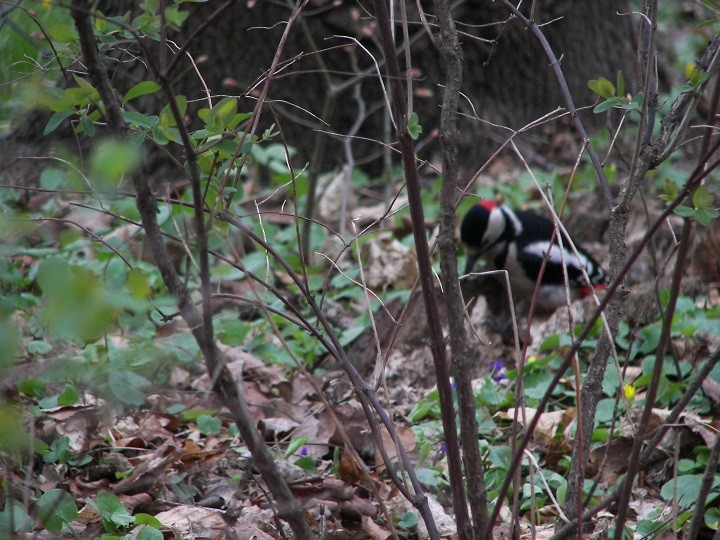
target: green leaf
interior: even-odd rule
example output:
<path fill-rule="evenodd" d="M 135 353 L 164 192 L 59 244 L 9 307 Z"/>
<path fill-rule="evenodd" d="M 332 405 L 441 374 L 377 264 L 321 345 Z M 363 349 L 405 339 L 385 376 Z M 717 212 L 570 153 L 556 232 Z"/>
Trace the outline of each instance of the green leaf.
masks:
<path fill-rule="evenodd" d="M 63 436 L 52 443 L 43 457 L 43 461 L 46 463 L 64 463 L 70 456 L 69 448 L 70 442 L 69 437 Z"/>
<path fill-rule="evenodd" d="M 147 526 L 144 526 L 140 528 L 136 538 L 139 540 L 163 540 L 164 536 L 162 532 L 155 528 Z"/>
<path fill-rule="evenodd" d="M 74 109 L 67 109 L 60 111 L 56 112 L 51 116 L 46 125 L 43 132 L 43 136 L 47 135 L 55 130 L 63 121 L 69 117 L 77 113 Z"/>
<path fill-rule="evenodd" d="M 305 437 L 297 437 L 299 438 L 292 439 L 290 443 L 284 453 L 284 457 L 287 459 L 298 451 L 302 447 L 307 444 L 309 438 Z"/>
<path fill-rule="evenodd" d="M 48 189 L 55 190 L 65 186 L 68 181 L 67 175 L 65 171 L 58 168 L 50 167 L 43 171 L 40 176 L 40 184 L 43 188 Z"/>
<path fill-rule="evenodd" d="M 130 292 L 133 297 L 139 299 L 146 299 L 150 293 L 150 286 L 146 274 L 141 270 L 137 268 L 134 268 L 128 272 L 127 279 L 127 285 Z"/>
<path fill-rule="evenodd" d="M 146 95 L 152 94 L 160 90 L 161 86 L 155 81 L 147 80 L 149 81 L 143 81 L 137 84 L 130 89 L 125 96 L 123 104 L 135 98 Z"/>
<path fill-rule="evenodd" d="M 714 507 L 707 510 L 704 516 L 704 521 L 706 526 L 712 530 L 717 531 L 720 527 L 720 509 L 718 508 Z"/>
<path fill-rule="evenodd" d="M 159 117 L 152 115 L 148 116 L 136 111 L 123 111 L 123 116 L 126 121 L 130 124 L 142 128 L 150 129 L 156 126 L 159 122 Z"/>
<path fill-rule="evenodd" d="M 164 127 L 175 127 L 177 126 L 176 122 L 169 105 L 166 105 L 160 113 L 160 125 Z M 187 108 L 187 100 L 185 96 L 180 95 L 176 97 L 176 104 L 178 109 L 181 116 L 185 115 Z"/>
<path fill-rule="evenodd" d="M 233 118 L 237 111 L 237 98 L 230 96 L 221 100 L 210 109 L 204 108 L 198 112 L 198 116 L 205 122 L 206 128 L 212 132 L 222 131 Z"/>
<path fill-rule="evenodd" d="M 624 76 L 621 70 L 618 70 L 616 77 L 617 94 L 620 98 L 621 97 L 625 95 L 625 81 Z"/>
<path fill-rule="evenodd" d="M 611 98 L 616 96 L 616 92 L 615 87 L 609 80 L 601 76 L 598 80 L 590 80 L 588 83 L 588 87 L 595 93 L 601 97 L 607 99 Z"/>
<path fill-rule="evenodd" d="M 691 474 L 689 475 L 682 475 L 667 482 L 661 489 L 661 497 L 666 501 L 672 501 L 677 496 L 676 503 L 681 506 L 689 506 L 695 502 L 699 497 L 703 474 Z M 712 484 L 713 489 L 720 486 L 720 476 L 716 476 Z"/>
<path fill-rule="evenodd" d="M 712 220 L 717 218 L 720 214 L 719 210 L 711 209 L 698 209 L 694 211 L 693 217 L 697 222 L 706 227 L 709 226 Z"/>
<path fill-rule="evenodd" d="M 599 104 L 592 111 L 597 114 L 604 112 L 614 107 L 623 106 L 623 102 L 618 98 L 610 98 Z"/>
<path fill-rule="evenodd" d="M 49 24 L 47 28 L 47 32 L 50 38 L 61 43 L 72 43 L 78 41 L 78 35 L 74 27 L 68 24 L 62 23 Z"/>
<path fill-rule="evenodd" d="M 198 427 L 203 434 L 218 435 L 221 431 L 221 426 L 222 428 L 221 420 L 215 416 L 203 415 L 197 418 L 197 423 Z"/>
<path fill-rule="evenodd" d="M 413 112 L 408 119 L 407 129 L 410 136 L 413 140 L 417 140 L 418 136 L 422 133 L 422 128 L 419 122 L 418 116 L 416 112 Z"/>
<path fill-rule="evenodd" d="M 97 502 L 88 499 L 88 503 L 95 508 L 104 520 L 109 524 L 114 525 L 113 529 L 118 528 L 126 527 L 134 522 L 134 518 L 115 494 L 103 490 L 97 497 Z"/>
<path fill-rule="evenodd" d="M 678 196 L 679 190 L 678 185 L 669 178 L 666 178 L 663 184 L 663 189 L 664 195 L 661 196 L 662 199 L 669 202 L 673 200 Z"/>
<path fill-rule="evenodd" d="M 79 132 L 85 132 L 89 137 L 93 137 L 95 133 L 95 127 L 94 123 L 90 118 L 86 116 L 81 116 L 80 123 L 78 128 Z"/>
<path fill-rule="evenodd" d="M 18 392 L 34 398 L 40 399 L 45 396 L 46 388 L 45 383 L 38 379 L 25 379 L 18 382 L 16 385 Z"/>
<path fill-rule="evenodd" d="M 135 519 L 135 525 L 147 525 L 153 528 L 158 529 L 162 529 L 163 525 L 157 518 L 151 515 L 144 513 L 138 513 L 134 515 Z"/>
<path fill-rule="evenodd" d="M 314 472 L 317 470 L 314 459 L 309 456 L 303 456 L 295 460 L 294 464 L 299 467 L 307 471 Z"/>
<path fill-rule="evenodd" d="M 45 304 L 40 313 L 42 318 L 56 337 L 74 339 L 85 342 L 94 341 L 107 331 L 114 321 L 117 310 L 110 302 L 102 280 L 86 269 L 71 265 L 61 258 L 51 258 L 41 263 L 37 276 L 38 283 L 44 294 Z"/>
<path fill-rule="evenodd" d="M 398 517 L 397 523 L 397 527 L 407 530 L 411 530 L 416 528 L 418 524 L 418 516 L 413 512 L 407 512 Z"/>
<path fill-rule="evenodd" d="M 90 174 L 103 185 L 109 187 L 118 183 L 132 173 L 140 166 L 141 158 L 141 151 L 129 141 L 111 139 L 102 142 L 97 146 L 90 159 Z"/>
<path fill-rule="evenodd" d="M 33 521 L 28 514 L 21 502 L 14 500 L 10 500 L 6 502 L 5 507 L 0 514 L 0 538 L 13 538 L 19 533 L 29 532 L 33 526 Z"/>
<path fill-rule="evenodd" d="M 694 209 L 686 206 L 679 206 L 675 208 L 674 213 L 682 217 L 693 217 L 694 213 Z"/>
<path fill-rule="evenodd" d="M 24 451 L 33 440 L 28 433 L 27 427 L 23 423 L 19 408 L 5 404 L 0 404 L 0 452 L 6 455 Z"/>
<path fill-rule="evenodd" d="M 696 209 L 706 209 L 710 207 L 714 202 L 714 196 L 710 194 L 706 186 L 701 184 L 696 190 L 693 196 L 693 204 Z"/>
<path fill-rule="evenodd" d="M 57 398 L 59 406 L 70 406 L 74 405 L 78 402 L 79 398 L 79 394 L 77 390 L 72 384 L 67 384 L 61 394 Z"/>
<path fill-rule="evenodd" d="M 59 533 L 62 529 L 63 525 L 68 525 L 74 521 L 78 516 L 78 511 L 72 496 L 66 492 L 60 489 L 54 489 L 45 493 L 37 502 L 38 512 L 38 518 L 43 527 L 50 532 Z"/>
<path fill-rule="evenodd" d="M 146 397 L 144 390 L 149 389 L 152 385 L 146 378 L 131 371 L 125 370 L 119 370 L 111 373 L 108 379 L 108 383 L 111 391 L 115 397 L 124 403 L 136 406 L 140 406 L 144 404 Z"/>

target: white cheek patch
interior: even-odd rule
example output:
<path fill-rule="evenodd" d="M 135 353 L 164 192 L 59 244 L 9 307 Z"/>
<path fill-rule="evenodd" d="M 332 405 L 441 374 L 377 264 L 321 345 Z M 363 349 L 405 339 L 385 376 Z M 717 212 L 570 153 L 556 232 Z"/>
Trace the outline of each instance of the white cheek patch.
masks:
<path fill-rule="evenodd" d="M 505 221 L 503 218 L 501 213 L 494 210 L 489 217 L 486 230 L 482 240 L 482 244 L 484 249 L 495 244 L 503 234 L 505 227 Z"/>
<path fill-rule="evenodd" d="M 521 222 L 518 217 L 514 212 L 502 210 L 502 215 L 508 220 L 512 222 L 512 226 L 514 230 L 515 236 L 516 238 L 520 236 L 523 231 L 523 227 Z"/>
<path fill-rule="evenodd" d="M 557 244 L 553 244 L 550 249 L 548 262 L 559 265 L 564 264 L 569 267 L 584 268 L 589 275 L 592 271 L 592 266 L 587 257 L 580 254 L 580 258 L 570 251 L 566 251 L 562 253 L 560 248 Z M 531 255 L 541 259 L 545 257 L 548 249 L 548 241 L 539 241 L 528 244 L 523 251 Z"/>

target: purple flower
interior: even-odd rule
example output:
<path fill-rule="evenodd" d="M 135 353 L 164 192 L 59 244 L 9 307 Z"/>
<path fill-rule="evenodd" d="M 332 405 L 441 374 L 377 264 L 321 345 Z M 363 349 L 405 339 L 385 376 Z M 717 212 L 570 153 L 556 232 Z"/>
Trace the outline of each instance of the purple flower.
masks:
<path fill-rule="evenodd" d="M 447 447 L 445 443 L 440 443 L 438 450 L 440 454 L 446 454 L 447 450 Z"/>
<path fill-rule="evenodd" d="M 491 372 L 490 377 L 491 375 L 492 380 L 498 383 L 506 378 L 505 374 L 505 370 L 503 362 L 501 359 L 497 359 L 490 365 Z"/>
<path fill-rule="evenodd" d="M 307 446 L 303 446 L 299 451 L 299 455 L 303 457 L 307 456 L 308 454 L 308 450 Z"/>

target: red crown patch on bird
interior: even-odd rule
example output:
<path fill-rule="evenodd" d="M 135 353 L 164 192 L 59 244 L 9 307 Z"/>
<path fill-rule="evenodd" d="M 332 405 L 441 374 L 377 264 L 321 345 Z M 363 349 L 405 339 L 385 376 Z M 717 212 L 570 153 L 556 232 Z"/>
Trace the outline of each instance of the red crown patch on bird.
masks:
<path fill-rule="evenodd" d="M 481 201 L 478 204 L 484 208 L 489 211 L 491 211 L 497 208 L 498 204 L 493 200 L 489 199 L 485 199 Z"/>

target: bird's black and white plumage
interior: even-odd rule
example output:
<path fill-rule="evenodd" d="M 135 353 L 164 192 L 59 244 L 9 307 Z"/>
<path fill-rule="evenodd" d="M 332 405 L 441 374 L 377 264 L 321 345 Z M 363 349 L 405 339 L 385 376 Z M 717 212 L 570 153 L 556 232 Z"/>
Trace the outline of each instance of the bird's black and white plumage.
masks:
<path fill-rule="evenodd" d="M 472 207 L 464 217 L 461 226 L 461 239 L 467 251 L 467 261 L 465 273 L 470 273 L 479 258 L 484 259 L 492 270 L 507 270 L 514 299 L 530 301 L 545 254 L 549 252 L 548 260 L 543 274 L 536 305 L 542 311 L 551 311 L 566 304 L 566 295 L 563 263 L 566 267 L 571 301 L 587 296 L 595 289 L 602 289 L 606 283 L 606 273 L 597 261 L 576 243 L 578 256 L 572 251 L 568 238 L 563 234 L 562 248 L 557 240 L 550 244 L 555 229 L 552 221 L 528 211 L 517 211 L 489 200 L 484 200 Z M 589 283 L 582 271 L 583 267 L 589 279 Z"/>

